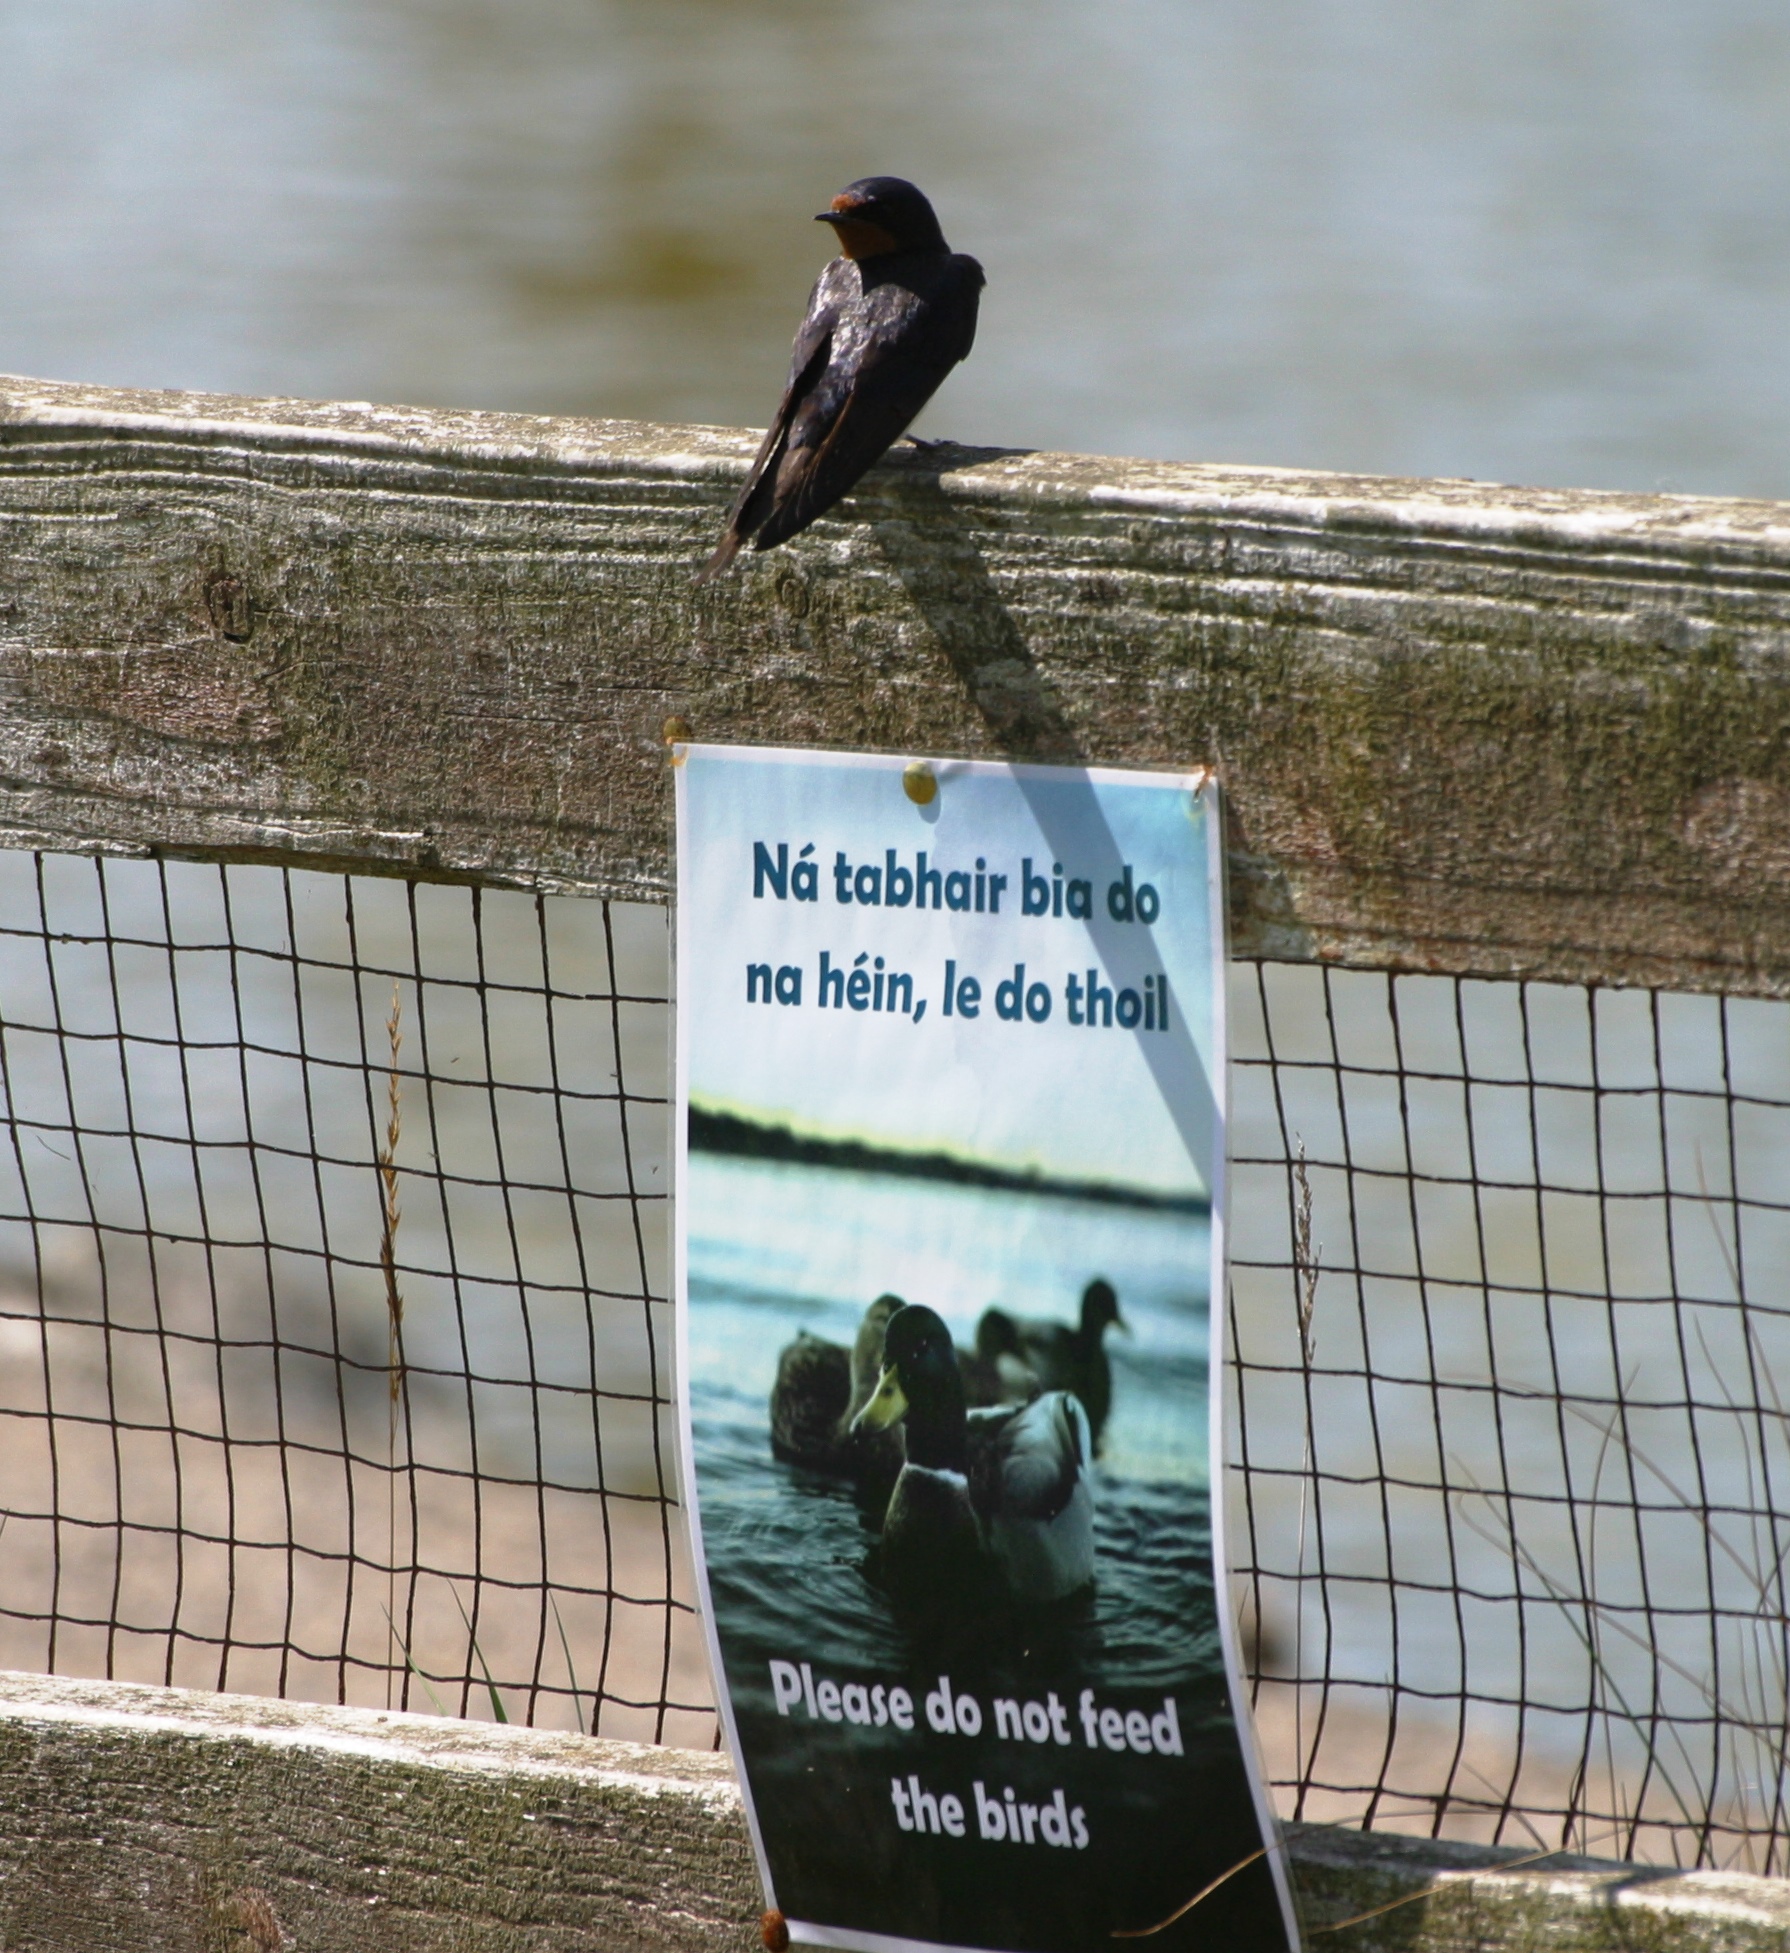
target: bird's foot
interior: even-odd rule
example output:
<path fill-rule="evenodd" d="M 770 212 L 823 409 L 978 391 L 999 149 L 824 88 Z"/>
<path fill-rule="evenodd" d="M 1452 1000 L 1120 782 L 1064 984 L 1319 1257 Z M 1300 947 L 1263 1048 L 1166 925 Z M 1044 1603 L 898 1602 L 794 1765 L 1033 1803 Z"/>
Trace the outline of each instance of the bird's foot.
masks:
<path fill-rule="evenodd" d="M 929 439 L 908 434 L 904 438 L 923 453 L 937 452 L 953 445 L 948 439 Z"/>

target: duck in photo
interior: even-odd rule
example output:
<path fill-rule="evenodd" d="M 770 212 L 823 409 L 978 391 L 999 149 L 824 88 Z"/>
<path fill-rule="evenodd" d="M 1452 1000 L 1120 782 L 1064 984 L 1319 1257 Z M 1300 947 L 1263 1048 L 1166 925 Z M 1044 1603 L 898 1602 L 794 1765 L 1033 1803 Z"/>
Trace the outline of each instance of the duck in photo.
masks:
<path fill-rule="evenodd" d="M 1043 1391 L 1064 1390 L 1073 1392 L 1087 1412 L 1097 1455 L 1112 1401 L 1111 1365 L 1103 1344 L 1107 1327 L 1115 1325 L 1128 1334 L 1112 1284 L 1097 1276 L 1083 1292 L 1078 1326 L 1051 1319 L 1016 1317 L 994 1307 L 985 1311 L 977 1326 L 977 1347 L 1008 1351 L 1010 1360 L 1032 1371 Z"/>
<path fill-rule="evenodd" d="M 775 1458 L 814 1470 L 864 1477 L 893 1476 L 902 1464 L 900 1432 L 853 1432 L 853 1421 L 875 1393 L 883 1367 L 883 1344 L 887 1324 L 904 1305 L 900 1297 L 884 1293 L 868 1307 L 851 1350 L 802 1329 L 781 1352 L 770 1401 L 771 1444 Z"/>
<path fill-rule="evenodd" d="M 883 1432 L 900 1424 L 905 1434 L 905 1461 L 890 1497 L 882 1531 L 883 1572 L 891 1594 L 900 1600 L 935 1605 L 978 1592 L 991 1574 L 1012 1599 L 1031 1603 L 1061 1600 L 1087 1586 L 1094 1576 L 1092 1447 L 1087 1414 L 1073 1393 L 1048 1390 L 1023 1406 L 968 1410 L 956 1347 L 944 1322 L 930 1308 L 910 1304 L 892 1315 L 885 1330 L 883 1368 L 876 1390 L 854 1420 L 854 1428 Z"/>
<path fill-rule="evenodd" d="M 1041 1393 L 1042 1383 L 1020 1348 L 1015 1319 L 1002 1310 L 990 1308 L 979 1321 L 974 1349 L 957 1348 L 967 1403 L 973 1408 L 1027 1403 Z"/>

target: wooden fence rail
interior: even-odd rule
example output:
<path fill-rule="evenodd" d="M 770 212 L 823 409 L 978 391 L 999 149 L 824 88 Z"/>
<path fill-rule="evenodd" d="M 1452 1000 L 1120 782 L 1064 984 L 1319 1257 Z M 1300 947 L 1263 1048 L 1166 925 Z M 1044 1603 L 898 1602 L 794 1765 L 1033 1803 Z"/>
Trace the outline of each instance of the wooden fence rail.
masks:
<path fill-rule="evenodd" d="M 1238 951 L 1372 966 L 1790 994 L 1790 507 L 1698 498 L 1542 491 L 962 449 L 900 452 L 831 520 L 716 587 L 692 582 L 750 452 L 751 436 L 725 430 L 137 393 L 0 378 L 0 828 L 12 842 L 286 860 L 664 898 L 668 883 L 662 725 L 676 713 L 702 738 L 1142 764 L 1217 761 L 1231 789 L 1235 937 Z"/>
<path fill-rule="evenodd" d="M 0 1943 L 21 1953 L 630 1953 L 754 1953 L 759 1890 L 733 1776 L 726 1758 L 491 1725 L 118 1684 L 0 1675 Z M 1290 1855 L 1313 1953 L 1780 1953 L 1790 1937 L 1790 1883 L 1727 1873 L 1676 1873 L 1448 1844 L 1293 1826 Z M 1377 1916 L 1339 1932 L 1313 1930 L 1372 1911 Z"/>

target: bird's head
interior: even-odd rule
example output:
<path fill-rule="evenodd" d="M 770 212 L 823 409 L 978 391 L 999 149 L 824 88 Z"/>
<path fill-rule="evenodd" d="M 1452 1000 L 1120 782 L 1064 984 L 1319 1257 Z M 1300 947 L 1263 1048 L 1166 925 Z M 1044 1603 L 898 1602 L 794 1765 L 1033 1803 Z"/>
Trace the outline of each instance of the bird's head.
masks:
<path fill-rule="evenodd" d="M 1086 1286 L 1082 1300 L 1081 1316 L 1083 1329 L 1097 1340 L 1109 1324 L 1115 1324 L 1128 1334 L 1129 1328 L 1120 1313 L 1116 1294 L 1111 1284 L 1102 1278 L 1096 1278 Z"/>
<path fill-rule="evenodd" d="M 991 1363 L 1004 1355 L 1019 1355 L 1021 1351 L 1018 1327 L 1013 1318 L 1004 1310 L 992 1307 L 984 1312 L 976 1328 L 976 1350 L 979 1357 Z"/>
<path fill-rule="evenodd" d="M 934 1311 L 921 1305 L 905 1305 L 890 1318 L 884 1333 L 882 1375 L 874 1395 L 855 1420 L 853 1429 L 886 1429 L 907 1417 L 912 1410 L 949 1410 L 954 1405 L 960 1420 L 962 1413 L 962 1390 L 954 1345 L 949 1331 Z"/>
<path fill-rule="evenodd" d="M 945 250 L 946 244 L 936 216 L 926 197 L 911 182 L 895 177 L 868 177 L 847 185 L 815 219 L 834 226 L 842 255 L 857 260 L 913 249 Z"/>
<path fill-rule="evenodd" d="M 855 1340 L 851 1362 L 851 1372 L 854 1383 L 854 1395 L 861 1380 L 867 1389 L 880 1377 L 883 1364 L 884 1340 L 887 1324 L 894 1314 L 906 1306 L 900 1297 L 885 1293 L 866 1310 Z"/>

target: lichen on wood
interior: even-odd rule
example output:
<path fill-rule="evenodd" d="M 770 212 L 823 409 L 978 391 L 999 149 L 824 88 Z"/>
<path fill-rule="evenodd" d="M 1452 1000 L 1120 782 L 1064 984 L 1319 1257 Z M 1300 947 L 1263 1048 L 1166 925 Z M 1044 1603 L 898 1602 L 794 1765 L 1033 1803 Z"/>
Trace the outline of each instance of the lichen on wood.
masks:
<path fill-rule="evenodd" d="M 0 1674 L 0 1945 L 51 1953 L 276 1953 L 283 1948 L 350 1948 L 369 1953 L 746 1953 L 758 1947 L 761 1896 L 736 1785 L 727 1758 L 487 1724 L 132 1685 Z M 1304 1825 L 1288 1828 L 1289 1861 L 1310 1947 L 1341 1953 L 1636 1953 L 1778 1953 L 1790 1932 L 1790 1882 L 1559 1859 L 1533 1864 L 1533 1854 Z"/>
<path fill-rule="evenodd" d="M 693 582 L 754 443 L 729 430 L 120 391 L 0 378 L 0 838 L 10 843 L 255 859 L 664 899 L 670 883 L 662 724 L 675 713 L 702 739 L 1222 770 L 1229 794 L 1234 938 L 1239 951 L 1364 966 L 1790 993 L 1790 506 L 1701 498 L 1539 490 L 958 448 L 897 451 L 832 518 L 712 587 Z"/>

